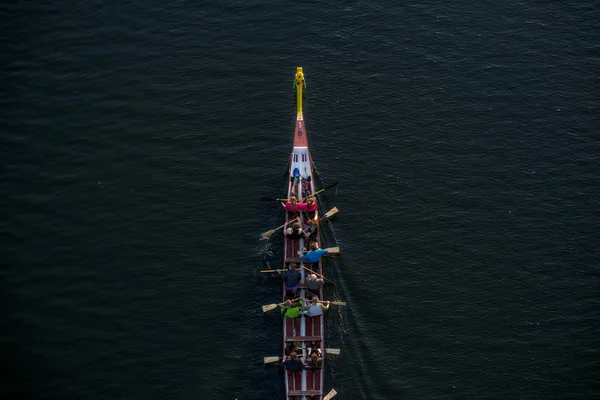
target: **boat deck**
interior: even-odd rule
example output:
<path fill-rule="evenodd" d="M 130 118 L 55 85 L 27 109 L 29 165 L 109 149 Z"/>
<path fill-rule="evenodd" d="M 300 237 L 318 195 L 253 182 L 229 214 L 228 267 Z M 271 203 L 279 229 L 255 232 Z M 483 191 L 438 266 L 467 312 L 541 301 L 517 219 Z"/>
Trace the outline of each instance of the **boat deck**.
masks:
<path fill-rule="evenodd" d="M 288 190 L 287 194 L 289 199 L 293 195 L 297 197 L 300 202 L 316 190 L 312 174 L 313 170 L 311 157 L 307 146 L 306 131 L 302 120 L 297 120 L 294 135 L 294 148 L 290 158 L 290 169 Z M 296 348 L 301 350 L 302 356 L 307 356 L 309 348 L 321 350 L 322 357 L 325 353 L 324 334 L 324 314 L 317 317 L 310 317 L 302 315 L 294 319 L 284 319 L 283 330 L 283 349 L 290 342 L 295 343 Z M 324 359 L 320 369 L 306 369 L 298 372 L 286 371 L 285 375 L 287 400 L 304 399 L 321 400 L 323 396 L 323 373 Z M 304 248 L 309 248 L 310 240 L 303 236 L 298 239 L 290 239 L 284 236 L 284 270 L 289 263 L 295 263 L 302 277 L 298 288 L 299 296 L 306 302 L 310 302 L 304 278 L 310 273 L 304 268 L 309 268 L 318 274 L 322 274 L 322 262 L 311 264 L 304 263 L 297 253 Z M 318 211 L 310 215 L 304 212 L 300 212 L 301 222 L 305 225 L 309 218 L 318 218 Z M 323 300 L 323 287 L 318 290 L 318 298 Z M 313 239 L 320 240 L 320 233 L 318 229 Z M 294 218 L 286 214 L 286 223 Z M 285 289 L 284 285 L 282 295 L 285 301 Z"/>

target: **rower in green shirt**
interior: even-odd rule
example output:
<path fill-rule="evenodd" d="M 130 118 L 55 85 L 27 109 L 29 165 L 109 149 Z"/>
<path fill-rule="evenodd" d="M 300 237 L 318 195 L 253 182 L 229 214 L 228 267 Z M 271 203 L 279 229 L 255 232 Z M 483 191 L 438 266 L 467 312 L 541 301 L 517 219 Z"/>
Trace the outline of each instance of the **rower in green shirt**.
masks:
<path fill-rule="evenodd" d="M 281 311 L 281 315 L 285 318 L 296 318 L 300 316 L 303 302 L 301 299 L 296 302 L 296 300 L 293 304 L 288 298 L 280 309 Z"/>

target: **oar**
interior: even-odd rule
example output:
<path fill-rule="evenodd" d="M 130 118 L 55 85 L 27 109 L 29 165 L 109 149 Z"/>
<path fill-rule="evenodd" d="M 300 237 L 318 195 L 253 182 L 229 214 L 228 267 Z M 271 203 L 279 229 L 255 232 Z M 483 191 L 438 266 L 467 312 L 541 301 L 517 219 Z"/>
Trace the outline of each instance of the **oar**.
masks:
<path fill-rule="evenodd" d="M 340 254 L 340 248 L 338 247 L 332 247 L 324 249 L 328 251 L 328 256 L 339 256 Z"/>
<path fill-rule="evenodd" d="M 343 306 L 347 306 L 347 303 L 342 301 L 330 301 L 331 306 L 332 305 Z"/>
<path fill-rule="evenodd" d="M 290 199 L 286 198 L 278 198 L 266 196 L 260 198 L 261 201 L 287 201 Z M 315 195 L 320 193 L 326 190 L 338 185 L 338 181 L 334 183 L 327 186 L 308 196 L 309 197 L 314 197 Z"/>
<path fill-rule="evenodd" d="M 337 207 L 333 207 L 332 209 L 325 213 L 325 215 L 316 222 L 320 222 L 321 220 L 330 218 L 339 212 L 338 208 Z"/>
<path fill-rule="evenodd" d="M 285 198 L 265 197 L 267 196 L 263 197 L 260 197 L 260 200 L 263 201 L 287 201 L 290 199 L 286 198 Z"/>
<path fill-rule="evenodd" d="M 294 219 L 289 221 L 281 226 L 278 227 L 265 232 L 261 234 L 261 238 L 266 239 L 270 237 L 273 233 L 291 223 L 298 220 L 298 218 L 296 218 Z"/>
<path fill-rule="evenodd" d="M 320 223 L 322 220 L 330 218 L 339 212 L 339 210 L 337 207 L 333 207 L 332 209 L 325 213 L 325 215 L 317 220 L 316 219 L 316 224 Z"/>
<path fill-rule="evenodd" d="M 323 220 L 327 218 L 330 218 L 336 214 L 339 210 L 335 207 L 330 210 L 322 217 L 317 220 L 311 219 L 308 222 L 308 228 L 306 228 L 304 234 L 307 239 L 313 234 L 319 223 Z M 311 222 L 313 222 L 313 225 L 311 225 Z"/>
<path fill-rule="evenodd" d="M 334 183 L 329 185 L 319 190 L 308 196 L 309 197 L 313 197 L 318 194 L 326 190 L 336 186 L 338 185 L 338 182 L 336 182 Z"/>
<path fill-rule="evenodd" d="M 272 363 L 277 362 L 279 362 L 281 358 L 277 356 L 266 356 L 268 357 L 264 357 L 264 364 Z"/>
<path fill-rule="evenodd" d="M 333 389 L 322 399 L 325 400 L 330 400 L 335 396 L 337 395 L 337 391 L 336 393 L 335 389 Z"/>
<path fill-rule="evenodd" d="M 275 303 L 266 305 L 263 305 L 262 308 L 263 312 L 271 311 L 272 310 L 284 305 L 286 303 L 284 302 L 276 304 Z M 290 300 L 293 302 L 301 299 L 299 298 L 295 298 L 297 299 Z"/>
<path fill-rule="evenodd" d="M 314 271 L 308 268 L 303 265 L 301 265 L 304 269 L 311 273 L 313 273 L 320 277 L 326 281 L 334 285 L 336 284 L 330 280 L 317 272 Z"/>
<path fill-rule="evenodd" d="M 271 270 L 260 270 L 261 273 L 265 273 L 280 272 L 287 271 L 284 269 L 273 269 Z"/>
<path fill-rule="evenodd" d="M 291 220 L 285 224 L 276 228 L 272 229 L 261 234 L 261 238 L 266 239 L 270 237 L 273 233 L 291 223 L 298 220 L 300 218 L 296 218 L 292 220 Z M 316 222 L 319 222 L 324 219 L 329 218 L 330 218 L 339 212 L 338 207 L 334 207 L 326 213 L 325 214 L 322 218 L 321 218 Z M 338 249 L 338 254 L 339 252 L 339 247 Z"/>

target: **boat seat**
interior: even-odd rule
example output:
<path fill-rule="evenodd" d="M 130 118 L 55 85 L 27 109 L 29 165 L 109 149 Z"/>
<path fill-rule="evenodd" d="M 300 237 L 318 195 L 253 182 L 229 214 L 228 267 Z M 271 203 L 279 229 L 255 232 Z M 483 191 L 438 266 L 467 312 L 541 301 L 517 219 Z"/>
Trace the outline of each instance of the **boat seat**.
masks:
<path fill-rule="evenodd" d="M 312 341 L 322 341 L 322 340 L 321 336 L 287 336 L 284 341 L 298 341 L 305 342 Z"/>
<path fill-rule="evenodd" d="M 317 390 L 306 390 L 304 391 L 300 390 L 291 390 L 287 392 L 288 394 L 288 396 L 300 396 L 304 395 L 313 396 L 320 395 L 321 393 L 321 391 Z"/>

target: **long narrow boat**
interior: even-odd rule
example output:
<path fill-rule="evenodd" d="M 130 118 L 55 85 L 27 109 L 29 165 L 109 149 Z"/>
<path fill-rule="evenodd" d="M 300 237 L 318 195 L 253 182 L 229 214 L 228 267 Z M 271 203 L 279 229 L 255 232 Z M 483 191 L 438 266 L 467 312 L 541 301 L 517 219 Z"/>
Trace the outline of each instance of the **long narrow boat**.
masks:
<path fill-rule="evenodd" d="M 283 347 L 284 355 L 292 346 L 304 357 L 309 356 L 309 349 L 320 349 L 322 361 L 320 369 L 307 369 L 295 372 L 285 370 L 286 400 L 323 400 L 324 368 L 325 354 L 324 313 L 319 316 L 311 317 L 303 315 L 294 319 L 284 318 L 283 329 Z M 293 139 L 293 150 L 290 157 L 287 198 L 296 197 L 300 203 L 315 192 L 314 167 L 308 145 L 307 132 L 302 109 L 303 92 L 306 86 L 302 68 L 298 67 L 295 77 L 294 85 L 297 113 Z M 309 298 L 305 280 L 311 269 L 321 275 L 323 274 L 322 258 L 315 264 L 304 263 L 299 256 L 299 251 L 309 248 L 311 240 L 320 242 L 321 234 L 317 224 L 314 233 L 309 237 L 302 235 L 294 240 L 284 233 L 284 269 L 288 268 L 291 263 L 302 275 L 301 282 L 298 286 L 298 297 L 305 299 Z M 299 211 L 299 217 L 303 227 L 308 227 L 309 219 L 318 220 L 318 208 L 313 213 Z M 292 221 L 295 216 L 286 211 L 286 224 Z M 323 301 L 323 286 L 318 291 L 318 298 Z M 286 291 L 284 283 L 282 291 L 283 301 L 286 301 Z"/>

